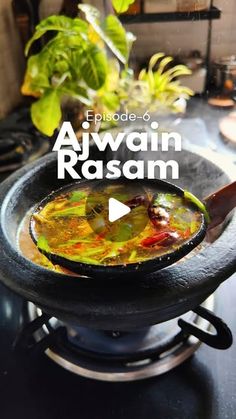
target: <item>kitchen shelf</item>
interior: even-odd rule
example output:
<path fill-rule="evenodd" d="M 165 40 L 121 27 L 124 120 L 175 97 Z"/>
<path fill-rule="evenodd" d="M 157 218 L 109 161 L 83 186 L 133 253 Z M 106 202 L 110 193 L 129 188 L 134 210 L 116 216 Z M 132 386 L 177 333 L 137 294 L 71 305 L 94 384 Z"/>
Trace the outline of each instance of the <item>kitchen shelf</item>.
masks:
<path fill-rule="evenodd" d="M 221 10 L 213 6 L 208 10 L 188 12 L 154 13 L 143 13 L 130 15 L 128 14 L 120 15 L 119 18 L 122 23 L 126 24 L 145 23 L 164 22 L 187 21 L 211 20 L 219 19 L 221 16 Z"/>

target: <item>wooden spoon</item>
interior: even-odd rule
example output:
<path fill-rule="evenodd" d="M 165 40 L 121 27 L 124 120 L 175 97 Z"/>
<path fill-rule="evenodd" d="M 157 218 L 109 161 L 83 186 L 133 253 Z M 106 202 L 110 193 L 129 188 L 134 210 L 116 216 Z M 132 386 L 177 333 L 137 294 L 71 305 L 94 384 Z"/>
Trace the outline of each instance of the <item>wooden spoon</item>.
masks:
<path fill-rule="evenodd" d="M 208 230 L 209 230 L 222 223 L 227 215 L 232 210 L 236 207 L 236 180 L 230 184 L 224 187 L 205 198 L 204 202 L 208 212 L 211 220 L 208 226 Z"/>

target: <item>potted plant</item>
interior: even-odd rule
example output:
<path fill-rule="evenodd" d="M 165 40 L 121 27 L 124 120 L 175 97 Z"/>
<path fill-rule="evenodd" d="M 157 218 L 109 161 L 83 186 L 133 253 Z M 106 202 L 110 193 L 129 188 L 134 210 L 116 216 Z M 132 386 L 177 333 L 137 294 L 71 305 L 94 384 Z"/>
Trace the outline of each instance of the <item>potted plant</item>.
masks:
<path fill-rule="evenodd" d="M 130 52 L 135 38 L 132 33 L 126 31 L 116 16 L 111 14 L 102 19 L 99 11 L 91 5 L 81 4 L 79 8 L 84 15 L 84 19 L 61 16 L 51 16 L 41 21 L 37 26 L 34 34 L 26 46 L 26 55 L 28 55 L 32 43 L 46 34 L 54 35 L 48 40 L 39 53 L 28 58 L 26 73 L 22 89 L 22 94 L 33 96 L 35 100 L 31 107 L 31 114 L 32 120 L 38 130 L 49 136 L 53 134 L 55 129 L 59 127 L 64 114 L 71 106 L 76 112 L 79 122 L 84 119 L 84 110 L 88 108 L 100 113 L 112 113 L 125 109 L 129 112 L 137 110 L 141 107 L 151 111 L 163 109 L 173 112 L 178 110 L 177 99 L 181 97 L 188 98 L 192 93 L 190 89 L 181 86 L 176 77 L 191 73 L 184 65 L 180 65 L 166 69 L 167 65 L 172 61 L 172 57 L 165 57 L 163 53 L 155 54 L 151 59 L 147 70 L 143 69 L 136 81 L 133 70 L 128 66 Z M 113 0 L 113 5 L 119 13 L 125 8 L 117 8 L 121 1 Z M 129 0 L 121 2 L 128 7 L 133 1 Z"/>

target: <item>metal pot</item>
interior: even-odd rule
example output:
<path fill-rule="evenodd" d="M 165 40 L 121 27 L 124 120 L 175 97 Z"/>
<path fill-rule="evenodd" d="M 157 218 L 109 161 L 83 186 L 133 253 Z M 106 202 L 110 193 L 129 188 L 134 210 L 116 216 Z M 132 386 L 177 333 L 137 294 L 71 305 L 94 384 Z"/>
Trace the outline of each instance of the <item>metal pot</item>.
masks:
<path fill-rule="evenodd" d="M 214 77 L 215 83 L 217 88 L 219 88 L 221 92 L 232 92 L 236 90 L 236 56 L 230 56 L 228 57 L 223 57 L 214 63 Z"/>

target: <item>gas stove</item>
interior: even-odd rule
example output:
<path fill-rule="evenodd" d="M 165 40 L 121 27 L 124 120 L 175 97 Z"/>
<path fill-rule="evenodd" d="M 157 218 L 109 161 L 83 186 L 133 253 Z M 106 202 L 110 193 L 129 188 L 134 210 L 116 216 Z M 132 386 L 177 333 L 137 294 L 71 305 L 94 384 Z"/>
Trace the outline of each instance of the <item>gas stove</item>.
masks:
<path fill-rule="evenodd" d="M 0 284 L 0 377 L 1 399 L 1 418 L 6 419 L 18 418 L 53 419 L 65 419 L 72 418 L 79 412 L 80 417 L 84 419 L 99 419 L 110 418 L 119 419 L 142 418 L 149 417 L 153 419 L 158 417 L 174 419 L 212 419 L 235 418 L 236 403 L 235 388 L 236 379 L 235 372 L 235 366 L 236 348 L 234 343 L 228 351 L 217 351 L 202 344 L 195 355 L 171 371 L 163 375 L 145 380 L 123 383 L 111 383 L 84 378 L 70 372 L 58 365 L 44 354 L 42 348 L 30 351 L 13 351 L 17 334 L 29 315 L 29 308 L 23 300 Z M 226 321 L 235 336 L 236 332 L 235 284 L 236 274 L 217 290 L 215 297 L 215 312 Z"/>
<path fill-rule="evenodd" d="M 180 326 L 182 321 L 190 322 L 205 332 L 205 338 L 209 338 L 208 333 L 211 324 L 197 313 L 189 312 L 177 319 L 173 319 L 163 323 L 129 332 L 111 331 L 104 331 L 67 324 L 53 317 L 46 315 L 32 303 L 28 303 L 28 322 L 23 330 L 19 333 L 15 343 L 15 349 L 22 352 L 44 350 L 46 355 L 60 366 L 78 375 L 103 381 L 132 381 L 147 378 L 165 373 L 182 363 L 196 351 L 200 345 L 201 341 L 193 335 L 189 336 Z M 232 338 L 230 330 L 224 325 L 223 330 L 219 330 L 221 334 L 216 344 L 220 347 L 222 343 L 225 348 L 231 346 Z M 210 296 L 201 306 L 202 314 L 210 312 L 204 309 L 212 310 L 214 306 L 214 297 Z M 216 317 L 211 314 L 211 319 Z"/>

